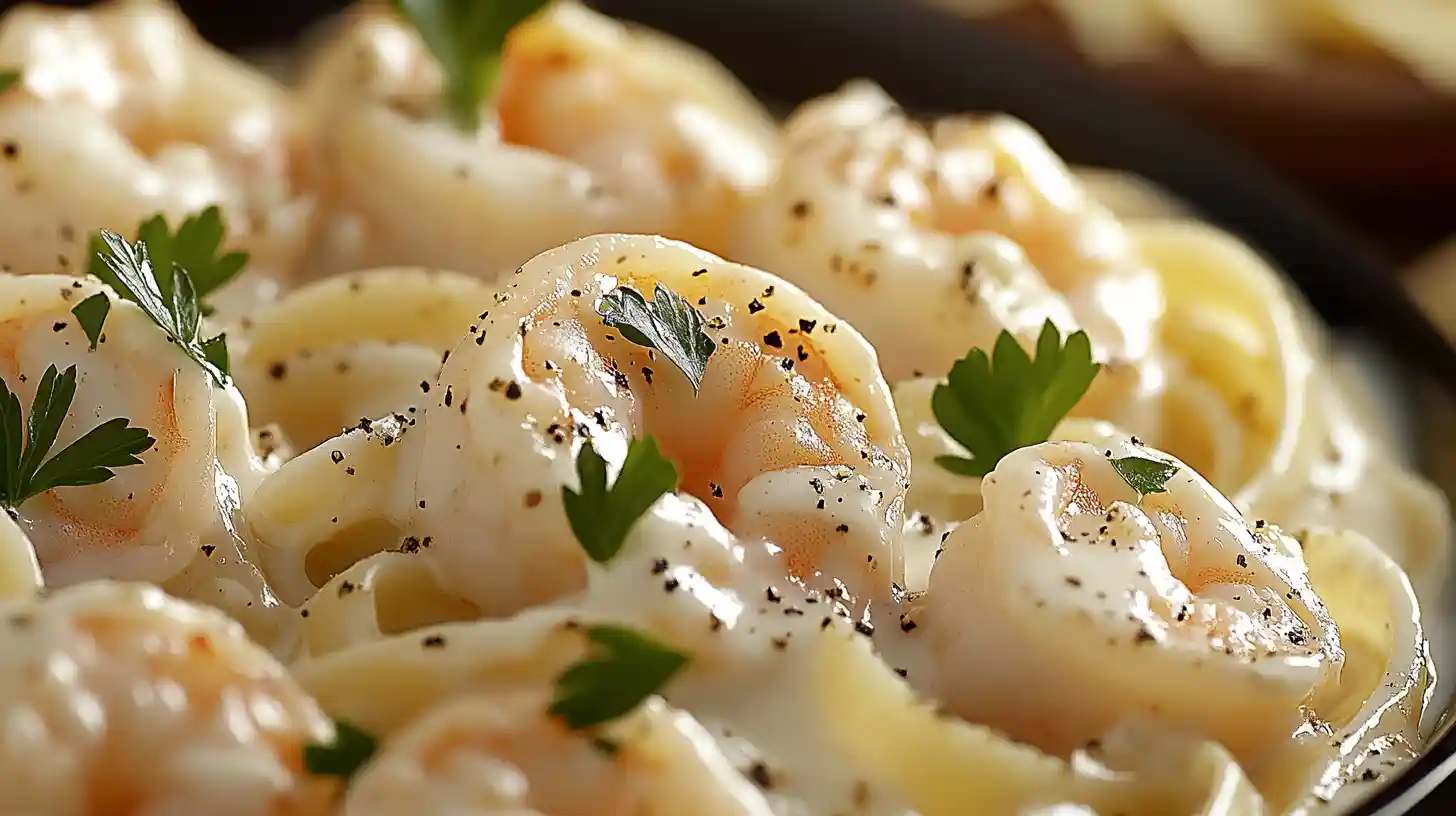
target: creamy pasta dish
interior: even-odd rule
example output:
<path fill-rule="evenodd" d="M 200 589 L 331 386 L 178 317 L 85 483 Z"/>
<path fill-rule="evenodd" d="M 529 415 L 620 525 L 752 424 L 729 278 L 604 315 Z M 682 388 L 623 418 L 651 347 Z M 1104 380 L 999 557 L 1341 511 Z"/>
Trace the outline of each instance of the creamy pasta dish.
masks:
<path fill-rule="evenodd" d="M 1107 178 L 1074 173 L 1027 124 L 994 114 L 917 121 L 867 79 L 811 101 L 778 123 L 722 68 L 686 45 L 564 2 L 401 0 L 352 8 L 309 53 L 303 78 L 288 88 L 205 44 L 175 8 L 151 0 L 116 0 L 80 11 L 22 5 L 0 17 L 0 265 L 0 814 L 295 815 L 550 814 L 1201 816 L 1344 812 L 1423 750 L 1421 719 L 1437 683 L 1420 607 L 1434 607 L 1450 553 L 1446 499 L 1407 466 L 1331 369 L 1327 332 L 1270 266 L 1241 242 Z"/>

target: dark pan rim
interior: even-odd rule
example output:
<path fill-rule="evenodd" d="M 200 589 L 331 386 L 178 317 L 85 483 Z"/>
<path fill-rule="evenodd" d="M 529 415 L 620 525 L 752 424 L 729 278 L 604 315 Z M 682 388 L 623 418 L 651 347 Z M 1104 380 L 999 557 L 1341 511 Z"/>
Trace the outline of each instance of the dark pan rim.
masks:
<path fill-rule="evenodd" d="M 1241 236 L 1285 271 L 1326 321 L 1335 326 L 1366 329 L 1398 357 L 1410 363 L 1431 340 L 1369 287 L 1380 286 L 1410 307 L 1391 270 L 1319 204 L 1274 179 L 1266 170 L 1218 141 L 1148 107 L 1090 75 L 1072 60 L 1038 52 L 941 11 L 902 0 L 743 0 L 685 3 L 680 0 L 591 0 L 602 11 L 671 33 L 710 51 L 760 94 L 791 105 L 859 76 L 872 78 L 909 109 L 926 111 L 1001 110 L 1028 121 L 1068 158 L 1143 175 L 1193 203 L 1208 220 Z M 1426 798 L 1456 772 L 1455 729 L 1428 747 L 1423 755 L 1351 813 L 1355 816 L 1403 816 L 1440 807 Z M 1449 372 L 1437 372 L 1449 384 Z"/>

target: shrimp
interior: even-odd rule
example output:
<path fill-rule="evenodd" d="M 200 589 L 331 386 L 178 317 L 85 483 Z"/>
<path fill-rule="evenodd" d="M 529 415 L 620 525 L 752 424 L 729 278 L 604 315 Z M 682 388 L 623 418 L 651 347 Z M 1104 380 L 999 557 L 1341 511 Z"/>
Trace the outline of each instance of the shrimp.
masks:
<path fill-rule="evenodd" d="M 736 534 L 770 538 L 787 551 L 788 573 L 811 584 L 842 578 L 867 598 L 888 597 L 899 566 L 896 545 L 907 475 L 904 442 L 873 352 L 864 339 L 796 288 L 772 276 L 659 237 L 615 235 L 585 238 L 536 257 L 511 278 L 446 362 L 422 414 L 391 417 L 329 442 L 285 465 L 262 483 L 247 514 L 284 598 L 306 597 L 329 576 L 303 576 L 312 547 L 374 518 L 400 530 L 408 547 L 434 563 L 442 587 L 492 616 L 573 593 L 584 585 L 586 561 L 562 510 L 561 488 L 576 485 L 575 454 L 588 438 L 613 469 L 619 467 L 629 439 L 650 433 L 679 470 L 681 489 L 701 498 Z M 597 314 L 601 298 L 620 286 L 651 293 L 658 284 L 674 291 L 701 312 L 715 347 L 697 395 L 684 375 L 659 353 L 631 343 Z"/>
<path fill-rule="evenodd" d="M 669 816 L 689 812 L 706 816 L 771 816 L 774 812 L 762 794 L 730 765 L 709 733 L 691 717 L 653 698 L 599 735 L 570 731 L 545 711 L 551 701 L 545 690 L 468 696 L 441 705 L 385 743 L 381 752 L 350 787 L 342 816 L 390 816 L 413 811 L 512 814 Z M 609 740 L 614 750 L 603 751 L 602 740 Z"/>
<path fill-rule="evenodd" d="M 1186 465 L 1125 440 L 1102 448 L 1075 442 L 1050 442 L 1013 452 L 982 482 L 986 509 L 948 536 L 914 620 L 934 665 L 917 675 L 956 713 L 1063 756 L 1129 717 L 1143 716 L 1220 742 L 1247 768 L 1259 768 L 1312 717 L 1327 716 L 1345 661 L 1338 627 L 1312 586 L 1297 542 L 1260 520 L 1250 526 L 1228 501 Z M 1177 467 L 1164 492 L 1139 496 L 1120 475 L 1109 458 L 1157 456 Z"/>
<path fill-rule="evenodd" d="M 230 608 L 259 638 L 272 639 L 271 622 L 279 608 L 259 573 L 245 558 L 246 545 L 235 531 L 242 501 L 256 485 L 262 470 L 248 439 L 245 409 L 234 388 L 218 389 L 207 374 L 175 345 L 137 305 L 119 299 L 96 280 L 54 275 L 0 275 L 0 376 L 27 407 L 47 365 L 78 370 L 76 394 L 52 451 L 59 451 L 100 423 L 119 416 L 148 431 L 156 445 L 139 456 L 144 464 L 117 469 L 114 478 L 101 484 L 52 490 L 31 498 L 16 510 L 16 520 L 33 544 L 46 584 L 54 588 L 102 578 L 163 584 L 171 591 L 191 596 L 194 588 L 207 590 L 206 601 Z M 94 351 L 70 308 L 100 291 L 112 300 L 102 339 Z"/>
<path fill-rule="evenodd" d="M 557 2 L 544 14 L 518 28 L 506 45 L 497 108 L 503 140 L 573 159 L 611 185 L 626 185 L 630 196 L 654 210 L 673 213 L 663 233 L 719 253 L 726 250 L 727 231 L 743 195 L 766 187 L 772 176 L 778 133 L 774 121 L 735 77 L 705 53 L 649 29 L 626 27 L 573 2 Z"/>
<path fill-rule="evenodd" d="M 63 816 L 108 813 L 255 815 L 321 813 L 323 791 L 301 773 L 303 744 L 332 741 L 332 725 L 315 704 L 264 650 L 247 640 L 239 626 L 215 610 L 172 599 L 155 587 L 94 581 L 59 591 L 45 599 L 11 602 L 0 607 L 0 720 L 7 724 L 0 746 L 0 784 L 6 813 L 42 813 Z"/>
<path fill-rule="evenodd" d="M 769 191 L 756 199 L 736 230 L 730 256 L 778 272 L 860 328 L 885 358 L 887 377 L 893 382 L 924 373 L 941 374 L 972 345 L 984 343 L 988 320 L 1014 333 L 1049 318 L 1068 329 L 1072 319 L 1085 328 L 1104 358 L 1137 363 L 1148 357 L 1163 303 L 1155 273 L 1140 261 L 1121 225 L 1080 186 L 1071 172 L 1027 125 L 1006 117 L 944 119 L 927 129 L 911 121 L 880 88 L 861 80 L 799 109 L 786 124 L 784 158 Z M 993 232 L 1017 244 L 1020 253 L 985 235 Z"/>
<path fill-rule="evenodd" d="M 556 2 L 512 32 L 503 51 L 500 77 L 478 133 L 464 134 L 438 116 L 442 73 L 415 33 L 387 10 L 361 8 L 307 69 L 301 93 L 315 115 L 313 176 L 330 203 L 312 266 L 317 275 L 375 266 L 416 263 L 494 279 L 558 243 L 592 233 L 622 231 L 662 234 L 721 249 L 744 196 L 765 186 L 772 173 L 778 135 L 772 119 L 733 77 L 698 51 L 660 35 L 629 28 L 572 2 Z M 419 201 L 438 202 L 431 208 L 410 204 Z"/>
<path fill-rule="evenodd" d="M 305 250 L 312 219 L 313 201 L 293 180 L 295 156 L 291 102 L 281 86 L 206 44 L 174 5 L 150 0 L 115 0 L 90 10 L 64 10 L 27 3 L 8 11 L 0 21 L 0 64 L 23 72 L 18 84 L 0 98 L 0 203 L 10 215 L 0 227 L 0 266 L 6 270 L 67 271 L 86 268 L 88 232 L 102 227 L 130 236 L 141 221 L 162 212 L 174 226 L 186 215 L 216 203 L 226 218 L 230 243 L 251 253 L 251 282 L 228 286 L 213 299 L 223 308 L 261 298 L 291 273 Z"/>

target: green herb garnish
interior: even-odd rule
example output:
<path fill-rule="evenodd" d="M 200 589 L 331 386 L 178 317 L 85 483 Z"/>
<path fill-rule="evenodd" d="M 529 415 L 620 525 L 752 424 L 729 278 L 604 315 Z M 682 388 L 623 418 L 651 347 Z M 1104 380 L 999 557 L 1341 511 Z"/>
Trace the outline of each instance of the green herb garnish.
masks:
<path fill-rule="evenodd" d="M 704 329 L 705 323 L 701 313 L 684 298 L 659 283 L 655 288 L 653 299 L 649 303 L 638 291 L 625 287 L 618 287 L 601 299 L 598 310 L 607 325 L 615 327 L 632 343 L 659 351 L 688 377 L 696 393 L 699 389 L 715 345 Z"/>
<path fill-rule="evenodd" d="M 1035 360 L 1029 356 L 1006 330 L 997 337 L 991 357 L 977 347 L 951 367 L 947 383 L 936 386 L 931 399 L 934 416 L 947 433 L 970 453 L 972 457 L 940 456 L 935 461 L 943 468 L 959 475 L 981 477 L 991 472 L 1003 456 L 1019 448 L 1047 441 L 1054 429 L 1084 395 L 1101 367 L 1092 359 L 1090 342 L 1084 331 L 1075 332 L 1063 342 L 1056 326 L 1048 319 L 1037 341 Z"/>
<path fill-rule="evenodd" d="M 147 244 L 141 239 L 133 245 L 117 234 L 103 230 L 99 236 L 91 272 L 110 286 L 120 296 L 135 303 L 189 356 L 206 370 L 220 386 L 228 383 L 229 362 L 224 334 L 204 340 L 199 337 L 201 313 L 197 290 L 187 269 L 173 264 L 168 275 L 158 276 L 150 260 Z M 88 337 L 99 336 L 102 325 L 93 321 L 83 325 Z M 94 300 L 106 295 L 99 293 L 87 299 L 104 320 L 105 316 Z M 165 288 L 161 281 L 167 279 Z"/>
<path fill-rule="evenodd" d="M 165 300 L 171 297 L 171 277 L 168 273 L 175 267 L 183 268 L 189 276 L 203 315 L 211 315 L 212 309 L 204 302 L 207 297 L 239 274 L 248 261 L 249 254 L 241 251 L 221 252 L 226 226 L 220 208 L 214 205 L 185 218 L 175 232 L 171 231 L 163 214 L 158 213 L 139 225 L 135 240 L 144 244 L 153 269 L 161 272 L 156 277 L 158 288 Z M 102 257 L 106 247 L 100 235 L 92 234 L 90 238 L 91 259 L 88 272 L 105 280 L 106 265 Z"/>
<path fill-rule="evenodd" d="M 19 82 L 23 75 L 21 71 L 17 69 L 0 70 L 0 93 L 6 92 L 18 82 Z"/>
<path fill-rule="evenodd" d="M 1139 457 L 1112 458 L 1111 463 L 1120 476 L 1141 496 L 1167 492 L 1166 484 L 1178 471 L 1177 465 L 1157 460 Z"/>
<path fill-rule="evenodd" d="M 345 721 L 338 721 L 335 725 L 335 738 L 332 744 L 309 744 L 304 747 L 303 755 L 305 771 L 315 775 L 339 777 L 347 781 L 367 763 L 377 750 L 378 740 L 367 732 Z"/>
<path fill-rule="evenodd" d="M 661 455 L 654 439 L 650 437 L 631 440 L 622 466 L 614 482 L 608 488 L 606 462 L 588 441 L 580 450 L 576 464 L 581 490 L 577 492 L 563 485 L 563 504 L 571 527 L 584 550 L 596 563 L 606 563 L 621 549 L 631 528 L 658 498 L 676 489 L 678 474 L 673 463 Z"/>
<path fill-rule="evenodd" d="M 111 306 L 110 298 L 103 292 L 98 292 L 84 300 L 71 310 L 89 341 L 91 350 L 95 350 L 100 340 L 105 321 L 108 317 Z"/>
<path fill-rule="evenodd" d="M 561 718 L 570 729 L 583 729 L 611 721 L 632 711 L 644 700 L 662 687 L 690 661 L 688 656 L 633 630 L 617 626 L 603 625 L 585 629 L 588 640 L 595 648 L 590 656 L 566 670 L 556 681 L 556 695 L 548 710 L 550 715 Z"/>
<path fill-rule="evenodd" d="M 500 71 L 501 53 L 510 30 L 547 4 L 547 0 L 393 0 L 394 9 L 416 30 L 441 67 L 445 78 L 445 99 L 448 110 L 461 129 L 473 133 L 480 125 L 480 106 L 494 85 Z"/>
<path fill-rule="evenodd" d="M 115 418 L 98 425 L 47 460 L 76 393 L 77 371 L 74 365 L 58 375 L 56 366 L 50 365 L 38 385 L 26 423 L 22 422 L 20 401 L 4 381 L 0 379 L 0 469 L 0 505 L 13 510 L 32 497 L 58 487 L 95 485 L 115 477 L 113 469 L 142 463 L 137 455 L 151 448 L 155 442 L 145 429 L 130 426 L 127 418 Z"/>

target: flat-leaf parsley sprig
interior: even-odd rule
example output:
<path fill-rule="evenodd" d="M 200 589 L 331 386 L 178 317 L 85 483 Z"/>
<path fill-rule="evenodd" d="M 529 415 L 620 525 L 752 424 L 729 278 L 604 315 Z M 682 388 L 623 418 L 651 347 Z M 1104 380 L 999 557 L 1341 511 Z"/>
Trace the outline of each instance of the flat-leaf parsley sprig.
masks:
<path fill-rule="evenodd" d="M 1133 456 L 1110 459 L 1112 466 L 1128 485 L 1138 492 L 1140 498 L 1147 495 L 1167 492 L 1166 484 L 1179 471 L 1176 464 L 1155 459 Z"/>
<path fill-rule="evenodd" d="M 179 268 L 185 271 L 190 280 L 199 311 L 204 317 L 213 313 L 206 297 L 237 276 L 248 262 L 249 254 L 241 251 L 222 252 L 226 226 L 220 209 L 214 205 L 186 217 L 175 232 L 171 231 L 163 214 L 157 213 L 139 225 L 135 242 L 145 246 L 156 286 L 165 303 L 174 298 L 172 270 Z M 72 310 L 95 350 L 110 309 L 110 300 L 102 292 L 88 298 Z M 106 259 L 111 248 L 99 232 L 89 236 L 89 255 L 88 273 L 105 281 L 121 292 L 112 281 L 113 273 Z M 219 368 L 227 374 L 225 346 L 214 351 L 225 363 Z"/>
<path fill-rule="evenodd" d="M 584 729 L 612 721 L 632 711 L 648 697 L 658 691 L 690 662 L 689 656 L 665 645 L 642 633 L 621 626 L 599 625 L 586 628 L 585 633 L 593 649 L 588 657 L 569 668 L 557 678 L 555 696 L 548 710 L 550 715 L 560 718 L 570 729 Z"/>
<path fill-rule="evenodd" d="M 562 500 L 569 523 L 580 544 L 592 560 L 598 563 L 606 563 L 621 549 L 632 526 L 663 495 L 677 489 L 678 473 L 672 462 L 661 455 L 655 440 L 649 436 L 629 441 L 627 453 L 616 479 L 608 487 L 606 462 L 588 441 L 577 455 L 576 467 L 580 483 L 580 493 L 563 485 Z"/>
<path fill-rule="evenodd" d="M 212 309 L 206 302 L 207 297 L 237 276 L 248 262 L 249 254 L 242 251 L 222 252 L 223 240 L 226 234 L 226 225 L 219 206 L 213 205 L 187 216 L 175 232 L 171 231 L 164 214 L 158 213 L 139 225 L 135 240 L 145 245 L 153 269 L 165 273 L 176 267 L 183 268 L 189 276 L 204 316 L 212 314 Z M 99 234 L 92 234 L 90 241 L 91 256 L 88 272 L 99 277 L 107 271 L 100 254 L 106 249 Z M 159 275 L 157 281 L 164 296 L 170 297 L 170 275 Z"/>
<path fill-rule="evenodd" d="M 190 357 L 195 361 L 220 385 L 227 385 L 229 377 L 229 363 L 225 334 L 202 340 L 200 336 L 202 310 L 198 292 L 187 269 L 174 265 L 159 276 L 150 259 L 147 244 L 139 239 L 134 245 L 117 234 L 103 230 L 99 236 L 100 245 L 95 256 L 100 262 L 92 264 L 91 271 L 120 296 L 136 304 Z M 106 294 L 99 293 L 87 299 L 72 310 L 94 347 L 100 337 L 110 306 Z"/>
<path fill-rule="evenodd" d="M 444 73 L 446 107 L 458 126 L 466 132 L 474 132 L 480 126 L 480 106 L 496 82 L 500 68 L 501 53 L 510 30 L 547 4 L 547 0 L 393 0 L 394 9 L 418 32 Z"/>
<path fill-rule="evenodd" d="M 937 385 L 932 394 L 932 414 L 949 435 L 970 453 L 971 457 L 937 456 L 938 465 L 958 475 L 981 477 L 991 472 L 1002 457 L 1017 449 L 1047 441 L 1055 428 L 1087 391 L 1102 366 L 1092 359 L 1090 342 L 1084 331 L 1073 332 L 1064 342 L 1054 322 L 1046 320 L 1038 339 L 1033 359 L 1009 332 L 1000 332 L 991 355 L 976 347 L 952 366 L 946 383 Z"/>
<path fill-rule="evenodd" d="M 76 392 L 77 368 L 71 365 L 62 374 L 53 364 L 47 368 L 36 390 L 27 421 L 23 421 L 20 400 L 4 381 L 0 379 L 0 505 L 13 512 L 30 498 L 57 487 L 95 485 L 115 477 L 114 469 L 143 463 L 137 456 L 152 447 L 155 441 L 145 429 L 130 426 L 128 418 L 114 418 L 95 427 L 54 455 L 47 457 L 68 414 Z"/>
<path fill-rule="evenodd" d="M 682 296 L 658 283 L 655 287 L 652 301 L 647 301 L 637 290 L 619 286 L 602 298 L 597 310 L 607 325 L 617 328 L 625 338 L 634 344 L 659 351 L 688 377 L 695 393 L 699 392 L 708 361 L 715 349 L 715 344 L 705 331 L 706 322 L 700 312 Z"/>

